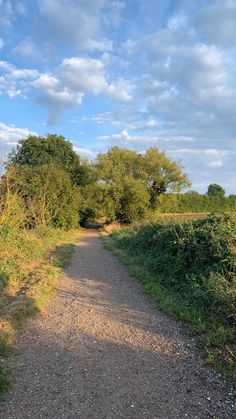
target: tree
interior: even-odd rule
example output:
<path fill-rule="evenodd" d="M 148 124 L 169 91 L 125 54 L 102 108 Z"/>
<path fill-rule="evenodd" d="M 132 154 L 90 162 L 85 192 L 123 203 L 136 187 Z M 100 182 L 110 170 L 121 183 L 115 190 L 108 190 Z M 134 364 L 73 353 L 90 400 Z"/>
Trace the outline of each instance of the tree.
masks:
<path fill-rule="evenodd" d="M 124 199 L 123 195 L 128 190 L 123 187 L 125 177 L 129 177 L 129 186 L 132 190 L 135 186 L 135 182 L 131 188 L 131 178 L 139 183 L 136 184 L 137 190 L 142 187 L 148 195 L 149 199 L 145 204 L 147 207 L 156 208 L 158 196 L 168 191 L 179 191 L 185 187 L 190 185 L 187 175 L 183 173 L 180 165 L 174 162 L 156 148 L 149 148 L 143 155 L 133 151 L 123 148 L 113 147 L 106 153 L 99 154 L 95 163 L 95 169 L 97 173 L 98 182 L 106 184 L 113 192 L 116 191 L 114 203 L 114 208 L 119 208 Z M 128 194 L 126 194 L 125 200 L 128 208 Z M 136 202 L 138 206 L 138 200 Z"/>
<path fill-rule="evenodd" d="M 214 183 L 208 186 L 207 194 L 209 198 L 215 198 L 220 199 L 224 198 L 225 194 L 225 190 L 219 185 Z"/>
<path fill-rule="evenodd" d="M 43 165 L 34 167 L 25 165 L 25 166 L 18 165 L 8 171 L 3 179 L 2 186 L 3 194 L 4 190 L 10 189 L 11 193 L 20 197 L 24 201 L 26 212 L 26 225 L 31 228 L 41 225 L 52 225 L 56 227 L 67 229 L 78 226 L 79 217 L 78 210 L 80 199 L 78 188 L 72 184 L 69 174 L 56 166 L 52 165 Z"/>
<path fill-rule="evenodd" d="M 9 155 L 8 163 L 7 167 L 13 167 L 17 165 L 39 166 L 48 164 L 48 166 L 52 164 L 61 168 L 70 174 L 70 176 L 74 184 L 78 185 L 82 185 L 87 182 L 89 174 L 89 164 L 81 164 L 80 158 L 73 149 L 73 145 L 62 136 L 51 134 L 44 136 L 39 136 L 31 135 L 26 139 L 22 139 L 13 151 Z"/>
<path fill-rule="evenodd" d="M 142 168 L 142 163 L 141 165 L 142 158 L 139 154 L 134 151 L 123 148 L 113 147 L 106 153 L 102 153 L 98 154 L 95 164 L 96 169 L 98 178 L 99 179 L 109 184 L 115 183 L 122 182 L 123 177 L 127 175 L 131 176 L 136 179 L 138 179 L 143 176 L 141 172 Z"/>
<path fill-rule="evenodd" d="M 157 148 L 153 147 L 148 149 L 143 156 L 142 160 L 143 162 L 143 170 L 145 182 L 150 195 L 150 203 L 152 208 L 156 208 L 157 197 L 162 194 L 168 191 L 171 192 L 179 192 L 183 189 L 191 185 L 186 174 L 182 172 L 182 168 L 180 164 L 173 161 L 165 155 L 165 153 L 159 151 Z"/>

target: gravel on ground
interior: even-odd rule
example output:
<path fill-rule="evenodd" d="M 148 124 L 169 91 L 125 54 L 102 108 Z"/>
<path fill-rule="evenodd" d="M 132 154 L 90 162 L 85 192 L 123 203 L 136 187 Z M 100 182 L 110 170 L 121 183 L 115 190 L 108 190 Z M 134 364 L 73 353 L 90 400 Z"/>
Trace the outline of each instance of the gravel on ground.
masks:
<path fill-rule="evenodd" d="M 220 374 L 203 365 L 193 339 L 182 332 L 179 324 L 169 319 L 157 309 L 147 296 L 143 295 L 135 281 L 112 253 L 104 249 L 96 231 L 85 231 L 72 258 L 71 264 L 63 276 L 57 291 L 44 314 L 31 321 L 26 325 L 10 359 L 10 367 L 13 372 L 11 388 L 1 409 L 0 418 L 5 419 L 47 418 L 64 419 L 100 419 L 127 418 L 138 419 L 215 418 L 219 419 L 236 418 L 236 409 L 233 391 Z"/>

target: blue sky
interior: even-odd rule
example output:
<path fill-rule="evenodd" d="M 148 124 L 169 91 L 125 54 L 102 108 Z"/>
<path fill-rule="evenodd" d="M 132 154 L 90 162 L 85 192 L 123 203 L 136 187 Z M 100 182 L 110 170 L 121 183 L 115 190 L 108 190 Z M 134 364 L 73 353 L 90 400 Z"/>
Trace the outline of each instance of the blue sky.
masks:
<path fill-rule="evenodd" d="M 1 154 L 5 153 L 22 138 L 26 138 L 29 133 L 45 134 L 49 132 L 62 134 L 71 141 L 79 154 L 92 158 L 99 152 L 115 145 L 135 149 L 141 152 L 151 146 L 156 146 L 177 161 L 181 161 L 193 184 L 192 188 L 200 192 L 205 192 L 208 185 L 214 182 L 221 184 L 228 193 L 236 193 L 235 161 L 236 153 L 236 0 L 131 0 L 127 1 L 115 0 L 0 0 L 0 146 Z"/>

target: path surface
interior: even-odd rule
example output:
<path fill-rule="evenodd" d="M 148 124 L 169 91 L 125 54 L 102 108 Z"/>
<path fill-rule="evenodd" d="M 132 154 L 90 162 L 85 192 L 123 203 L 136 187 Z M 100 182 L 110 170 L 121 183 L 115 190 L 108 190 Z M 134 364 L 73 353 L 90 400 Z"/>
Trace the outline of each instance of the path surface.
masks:
<path fill-rule="evenodd" d="M 96 231 L 85 232 L 74 254 L 71 265 L 61 281 L 57 294 L 50 303 L 45 314 L 28 323 L 18 343 L 11 362 L 14 369 L 13 384 L 0 416 L 5 419 L 48 418 L 60 419 L 65 418 L 97 419 L 128 418 L 162 418 L 234 418 L 232 397 L 222 380 L 217 374 L 201 366 L 192 340 L 182 334 L 178 325 L 161 314 L 139 290 L 135 282 L 112 254 L 104 250 Z"/>

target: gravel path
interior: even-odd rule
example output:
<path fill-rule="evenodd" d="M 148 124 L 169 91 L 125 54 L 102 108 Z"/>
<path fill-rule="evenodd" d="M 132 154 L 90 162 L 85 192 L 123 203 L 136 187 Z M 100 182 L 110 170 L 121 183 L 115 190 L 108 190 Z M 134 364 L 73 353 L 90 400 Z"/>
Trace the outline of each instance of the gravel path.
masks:
<path fill-rule="evenodd" d="M 193 340 L 182 333 L 179 325 L 158 311 L 146 296 L 142 295 L 135 282 L 112 254 L 104 249 L 96 231 L 89 231 L 84 233 L 73 256 L 71 265 L 63 277 L 56 295 L 51 301 L 45 314 L 28 323 L 24 330 L 11 359 L 11 367 L 14 371 L 12 387 L 0 415 L 3 419 L 50 418 L 60 419 L 65 418 L 97 419 L 128 418 L 162 418 L 236 418 L 236 412 L 231 391 L 217 373 L 201 366 Z"/>

